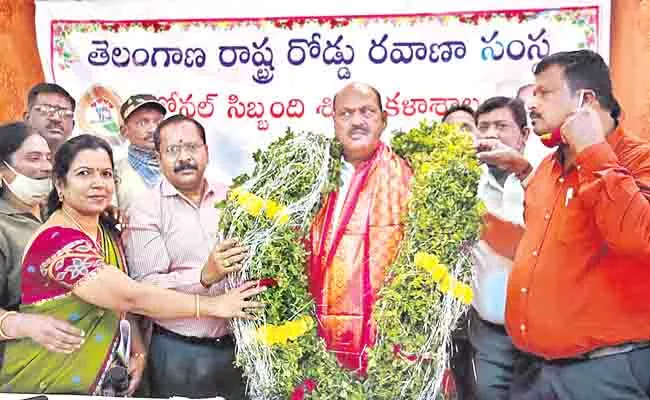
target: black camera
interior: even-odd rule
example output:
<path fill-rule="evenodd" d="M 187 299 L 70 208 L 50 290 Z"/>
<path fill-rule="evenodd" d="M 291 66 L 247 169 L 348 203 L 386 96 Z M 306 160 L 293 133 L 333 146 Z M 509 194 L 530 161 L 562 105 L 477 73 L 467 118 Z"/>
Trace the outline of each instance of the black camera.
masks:
<path fill-rule="evenodd" d="M 115 365 L 108 370 L 102 388 L 102 395 L 112 397 L 122 396 L 125 395 L 129 385 L 129 377 L 127 368 L 117 365 Z"/>

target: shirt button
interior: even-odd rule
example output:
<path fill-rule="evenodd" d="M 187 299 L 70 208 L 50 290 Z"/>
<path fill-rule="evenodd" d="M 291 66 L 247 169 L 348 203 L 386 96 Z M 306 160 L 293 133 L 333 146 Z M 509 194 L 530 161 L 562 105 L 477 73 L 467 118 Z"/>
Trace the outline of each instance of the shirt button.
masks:
<path fill-rule="evenodd" d="M 576 168 L 578 171 L 581 170 L 581 166 L 579 165 L 577 165 Z"/>
<path fill-rule="evenodd" d="M 547 213 L 544 215 L 544 219 L 547 220 L 551 219 L 550 218 L 550 214 L 548 213 Z"/>
<path fill-rule="evenodd" d="M 520 326 L 520 330 L 521 332 L 525 332 L 526 331 L 526 327 L 525 324 L 521 324 Z"/>
<path fill-rule="evenodd" d="M 536 257 L 538 255 L 538 251 L 536 250 L 535 249 L 532 253 L 532 255 Z"/>
<path fill-rule="evenodd" d="M 564 183 L 564 178 L 562 177 L 560 177 L 559 180 L 560 183 Z"/>
<path fill-rule="evenodd" d="M 528 289 L 524 287 L 522 287 L 521 290 L 522 293 L 525 294 L 527 293 Z"/>

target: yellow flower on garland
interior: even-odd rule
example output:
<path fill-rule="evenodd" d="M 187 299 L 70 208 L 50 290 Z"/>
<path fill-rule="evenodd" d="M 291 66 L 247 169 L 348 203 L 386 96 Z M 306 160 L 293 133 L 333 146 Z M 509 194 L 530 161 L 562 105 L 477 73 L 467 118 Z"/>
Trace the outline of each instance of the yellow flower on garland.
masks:
<path fill-rule="evenodd" d="M 466 284 L 462 284 L 462 292 L 459 297 L 460 301 L 467 305 L 471 304 L 473 300 L 473 292 L 472 288 L 468 285 Z"/>
<path fill-rule="evenodd" d="M 228 199 L 232 201 L 237 201 L 238 197 L 243 193 L 241 189 L 239 187 L 231 189 L 228 194 Z"/>
<path fill-rule="evenodd" d="M 243 191 L 237 191 L 239 192 L 235 192 L 233 196 L 239 205 L 243 207 L 244 205 L 255 197 L 252 193 L 247 192 Z"/>
<path fill-rule="evenodd" d="M 283 211 L 278 219 L 278 222 L 281 224 L 285 224 L 289 222 L 289 214 L 286 213 L 286 210 L 283 210 Z"/>
<path fill-rule="evenodd" d="M 244 191 L 239 188 L 235 188 L 230 191 L 227 198 L 231 201 L 235 201 L 249 214 L 253 216 L 259 216 L 263 213 L 269 220 L 277 219 L 280 224 L 285 224 L 289 222 L 290 216 L 287 212 L 286 207 L 273 200 L 268 199 L 264 199 L 252 193 Z"/>
<path fill-rule="evenodd" d="M 255 216 L 259 216 L 264 206 L 264 200 L 256 196 L 252 195 L 242 205 L 250 215 Z"/>
<path fill-rule="evenodd" d="M 296 320 L 287 322 L 281 325 L 272 325 L 268 324 L 260 327 L 257 329 L 256 336 L 259 341 L 270 347 L 277 344 L 284 345 L 290 340 L 294 340 L 302 336 L 313 328 L 314 324 L 313 318 L 307 315 Z"/>
<path fill-rule="evenodd" d="M 272 200 L 266 200 L 264 208 L 265 208 L 265 214 L 267 218 L 272 219 L 281 211 L 282 211 L 284 207 Z"/>
<path fill-rule="evenodd" d="M 443 294 L 447 294 L 450 290 L 452 286 L 453 282 L 453 278 L 452 278 L 448 275 L 446 275 L 439 284 L 438 287 L 439 291 L 443 293 Z"/>
<path fill-rule="evenodd" d="M 465 304 L 471 304 L 473 297 L 473 292 L 471 286 L 459 281 L 451 276 L 446 266 L 440 262 L 437 256 L 423 252 L 417 252 L 414 257 L 414 261 L 415 265 L 427 272 L 431 275 L 432 279 L 437 285 L 437 290 L 444 294 L 451 295 L 460 301 Z"/>
<path fill-rule="evenodd" d="M 423 269 L 431 274 L 433 279 L 436 283 L 440 283 L 448 274 L 448 270 L 444 265 L 440 263 L 439 259 L 434 255 L 429 254 L 421 252 L 418 252 L 415 256 L 415 265 Z"/>

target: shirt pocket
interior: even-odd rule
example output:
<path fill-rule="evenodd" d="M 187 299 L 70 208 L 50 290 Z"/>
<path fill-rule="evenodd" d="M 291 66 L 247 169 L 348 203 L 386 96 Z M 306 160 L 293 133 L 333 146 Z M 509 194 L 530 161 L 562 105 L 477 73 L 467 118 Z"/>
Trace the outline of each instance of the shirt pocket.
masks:
<path fill-rule="evenodd" d="M 559 218 L 557 220 L 558 226 L 554 230 L 557 235 L 557 240 L 565 244 L 571 244 L 582 243 L 592 235 L 593 231 L 593 219 L 590 210 L 586 209 L 580 198 L 574 197 L 567 202 L 565 199 L 562 199 L 563 203 L 559 205 L 560 209 Z"/>

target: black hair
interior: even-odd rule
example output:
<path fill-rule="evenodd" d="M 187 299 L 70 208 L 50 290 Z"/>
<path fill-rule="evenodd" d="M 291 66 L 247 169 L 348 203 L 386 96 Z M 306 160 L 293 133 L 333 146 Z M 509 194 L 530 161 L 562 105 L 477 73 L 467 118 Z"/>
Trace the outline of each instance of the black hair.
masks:
<path fill-rule="evenodd" d="M 25 141 L 32 133 L 23 122 L 13 122 L 0 125 L 0 168 L 4 167 L 4 163 L 11 164 L 11 156 L 22 146 Z M 0 194 L 3 194 L 5 189 L 4 185 L 0 185 Z"/>
<path fill-rule="evenodd" d="M 527 125 L 527 114 L 525 104 L 521 99 L 502 96 L 496 96 L 486 100 L 478 107 L 476 114 L 476 121 L 477 125 L 479 116 L 493 111 L 497 109 L 508 108 L 511 112 L 515 123 L 522 131 Z"/>
<path fill-rule="evenodd" d="M 71 165 L 81 151 L 88 150 L 104 150 L 108 154 L 111 164 L 111 168 L 114 168 L 113 152 L 111 146 L 103 139 L 97 136 L 87 134 L 83 134 L 72 138 L 64 142 L 57 151 L 54 156 L 52 171 L 52 176 L 53 182 L 61 181 L 65 183 L 67 172 L 68 174 Z M 50 193 L 47 200 L 47 205 L 48 215 L 50 215 L 60 208 L 62 204 L 59 197 L 56 187 L 54 187 Z M 116 221 L 109 217 L 102 215 L 99 220 L 104 226 L 114 231 L 116 230 Z"/>
<path fill-rule="evenodd" d="M 35 102 L 38 95 L 43 94 L 57 94 L 62 96 L 66 98 L 69 102 L 73 112 L 76 107 L 76 103 L 75 99 L 71 96 L 69 92 L 59 85 L 54 83 L 39 83 L 30 89 L 28 93 L 27 101 L 27 105 L 28 109 L 32 108 Z"/>
<path fill-rule="evenodd" d="M 447 110 L 444 114 L 442 118 L 442 122 L 446 122 L 447 118 L 452 114 L 456 112 L 465 112 L 471 115 L 473 120 L 474 119 L 476 114 L 474 110 L 471 106 L 464 104 L 455 104 L 450 107 Z"/>
<path fill-rule="evenodd" d="M 161 134 L 162 129 L 170 125 L 179 123 L 184 121 L 188 121 L 194 124 L 197 128 L 199 130 L 200 136 L 204 144 L 207 144 L 206 139 L 206 134 L 203 125 L 196 120 L 192 118 L 186 116 L 182 114 L 176 114 L 167 118 L 161 122 L 155 130 L 153 136 L 154 143 L 156 151 L 160 154 Z"/>
<path fill-rule="evenodd" d="M 550 55 L 542 59 L 536 66 L 533 73 L 537 75 L 543 72 L 551 66 L 555 65 L 563 67 L 563 75 L 569 87 L 573 92 L 582 89 L 590 89 L 594 91 L 597 98 L 602 107 L 609 111 L 616 124 L 621 114 L 621 106 L 613 94 L 612 84 L 610 76 L 609 68 L 601 56 L 597 53 L 590 50 L 576 50 L 578 51 L 561 52 Z"/>
<path fill-rule="evenodd" d="M 382 114 L 383 113 L 383 109 L 382 98 L 380 92 L 374 87 L 370 85 L 364 84 L 365 85 L 375 94 L 377 99 L 379 110 Z M 332 109 L 335 109 L 336 99 L 336 98 L 338 94 L 335 94 L 333 98 L 332 105 Z"/>
<path fill-rule="evenodd" d="M 13 122 L 0 125 L 0 164 L 3 162 L 10 163 L 11 156 L 19 149 L 28 137 L 32 134 L 25 124 L 22 122 Z"/>

